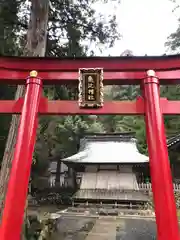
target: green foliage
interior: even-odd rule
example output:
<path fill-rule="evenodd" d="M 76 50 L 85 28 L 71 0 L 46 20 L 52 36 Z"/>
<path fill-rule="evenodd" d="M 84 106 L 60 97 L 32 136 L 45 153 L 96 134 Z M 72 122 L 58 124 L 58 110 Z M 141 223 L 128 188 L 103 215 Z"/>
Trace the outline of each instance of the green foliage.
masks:
<path fill-rule="evenodd" d="M 180 52 L 180 17 L 178 20 L 178 26 L 175 32 L 172 33 L 168 38 L 165 44 L 165 45 L 170 52 L 179 54 Z M 178 133 L 180 129 L 180 125 L 179 123 L 180 117 L 178 116 L 166 116 L 165 119 L 164 117 L 167 134 L 168 136 L 172 136 Z M 180 88 L 179 84 L 177 85 L 165 86 L 161 87 L 161 94 L 162 96 L 167 98 L 170 100 L 180 100 Z M 174 0 L 171 1 L 174 2 L 175 6 L 173 11 L 179 10 L 180 5 L 179 5 L 178 1 Z M 176 156 L 172 153 L 170 153 L 170 158 L 174 160 L 179 158 Z"/>
<path fill-rule="evenodd" d="M 50 239 L 52 236 L 57 230 L 57 223 L 56 219 L 52 219 L 49 213 L 42 217 L 41 218 L 36 215 L 30 215 L 26 216 L 23 232 L 23 240 L 35 240 Z"/>
<path fill-rule="evenodd" d="M 179 132 L 180 126 L 179 122 L 180 118 L 179 116 L 165 116 L 164 119 L 167 135 L 168 137 L 175 135 Z M 178 85 L 169 85 L 161 87 L 161 96 L 164 97 L 165 97 L 170 100 L 180 100 L 180 86 Z"/>
<path fill-rule="evenodd" d="M 0 55 L 15 55 L 20 52 L 17 44 L 16 41 L 16 33 L 19 29 L 17 25 L 17 21 L 18 17 L 17 15 L 20 4 L 20 3 L 21 2 L 12 0 L 8 1 L 2 0 L 0 2 Z M 11 120 L 11 116 L 7 115 L 1 115 L 0 120 L 0 164 L 2 159 L 4 152 L 5 145 L 9 129 L 9 125 Z M 13 86 L 5 85 L 1 85 L 0 92 L 0 99 L 13 99 L 14 97 L 15 91 L 17 89 Z"/>
<path fill-rule="evenodd" d="M 147 154 L 146 136 L 145 131 L 145 127 L 144 118 L 139 116 L 113 116 L 109 115 L 111 116 L 104 116 L 99 118 L 102 122 L 104 126 L 106 132 L 135 132 L 138 142 L 138 147 L 140 152 L 144 154 Z M 135 86 L 114 86 L 110 87 L 106 87 L 105 90 L 105 99 L 110 100 L 135 100 L 140 93 L 140 91 L 139 87 Z"/>
<path fill-rule="evenodd" d="M 166 47 L 173 52 L 178 53 L 180 53 L 180 43 L 179 38 L 180 40 L 180 25 L 179 25 L 176 31 L 176 32 L 170 34 L 170 36 L 168 38 L 167 42 L 165 44 Z M 177 21 L 180 22 L 180 19 Z"/>
<path fill-rule="evenodd" d="M 116 30 L 116 16 L 110 16 L 108 23 L 102 15 L 98 16 L 96 10 L 92 6 L 94 0 L 79 0 L 75 1 L 63 0 L 55 0 L 51 2 L 51 6 L 49 26 L 49 38 L 47 52 L 48 55 L 65 56 L 81 56 L 86 55 L 89 47 L 89 43 L 94 43 L 108 44 L 109 47 L 112 47 L 116 39 L 118 39 L 119 35 Z"/>
<path fill-rule="evenodd" d="M 7 0 L 0 0 L 0 55 L 15 55 L 19 54 L 20 50 L 18 45 L 16 36 L 20 29 L 18 22 L 18 12 L 22 1 L 17 1 L 11 0 L 5 1 Z"/>
<path fill-rule="evenodd" d="M 173 53 L 180 53 L 180 40 L 179 42 L 180 38 L 180 17 L 178 20 L 178 26 L 175 32 L 171 33 L 168 37 L 166 42 L 165 45 L 170 52 Z M 180 7 L 179 1 L 175 0 L 169 0 L 174 3 L 173 13 L 174 11 L 174 13 L 178 11 L 179 13 Z"/>

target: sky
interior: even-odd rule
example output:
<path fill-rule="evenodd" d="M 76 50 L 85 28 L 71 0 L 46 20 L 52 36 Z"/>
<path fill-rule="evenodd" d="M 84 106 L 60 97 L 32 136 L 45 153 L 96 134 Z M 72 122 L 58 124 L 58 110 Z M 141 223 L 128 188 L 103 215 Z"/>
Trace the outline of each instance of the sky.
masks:
<path fill-rule="evenodd" d="M 113 49 L 107 49 L 102 53 L 98 55 L 110 55 L 115 56 L 120 55 L 123 51 L 127 49 L 132 50 L 134 55 L 160 55 L 164 54 L 166 50 L 164 44 L 171 33 L 176 31 L 178 24 L 177 20 L 180 15 L 180 10 L 178 10 L 173 13 L 173 10 L 175 6 L 170 0 L 122 0 L 119 4 L 115 3 L 105 4 L 102 9 L 102 5 L 98 2 L 96 10 L 101 9 L 100 11 L 108 18 L 108 15 L 114 12 L 116 13 L 118 25 L 118 30 L 122 35 L 122 39 L 116 42 Z"/>

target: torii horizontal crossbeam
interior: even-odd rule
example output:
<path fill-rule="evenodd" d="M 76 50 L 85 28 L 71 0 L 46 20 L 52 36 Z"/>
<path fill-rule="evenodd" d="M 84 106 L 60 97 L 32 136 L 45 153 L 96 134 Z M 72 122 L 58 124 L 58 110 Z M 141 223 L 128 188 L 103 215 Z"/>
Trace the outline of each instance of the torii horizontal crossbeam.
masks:
<path fill-rule="evenodd" d="M 49 101 L 45 98 L 42 98 L 40 104 L 39 109 L 39 113 L 43 115 L 90 115 L 88 114 L 97 115 L 109 115 L 107 114 L 116 115 L 145 115 L 144 105 L 144 101 L 142 98 L 138 98 L 137 101 L 110 101 L 105 102 L 103 107 L 98 109 L 80 109 L 77 101 L 73 101 L 57 100 L 53 101 Z M 20 99 L 18 100 L 0 100 L 0 113 L 9 114 L 20 114 L 22 109 L 24 99 Z M 161 98 L 161 107 L 163 115 L 175 115 L 180 114 L 180 101 L 169 101 L 165 98 Z"/>
<path fill-rule="evenodd" d="M 112 72 L 113 71 L 109 72 L 104 72 L 104 85 L 139 85 L 143 79 L 145 75 L 145 71 L 131 72 L 122 72 L 118 71 Z M 69 84 L 78 85 L 78 80 L 79 76 L 78 73 L 78 69 L 77 72 L 52 71 L 49 72 L 45 71 L 40 71 L 38 72 L 38 76 L 43 79 L 43 83 L 44 85 L 61 84 Z M 29 71 L 20 71 L 12 70 L 0 69 L 0 83 L 13 84 L 25 84 Z M 160 79 L 160 83 L 163 85 L 170 84 L 179 84 L 180 80 L 180 70 L 172 70 L 170 71 L 160 71 L 156 72 L 157 77 Z"/>
<path fill-rule="evenodd" d="M 103 68 L 104 72 L 104 84 L 114 84 L 118 85 L 127 84 L 140 84 L 141 80 L 144 78 L 146 70 L 151 69 L 155 70 L 158 78 L 159 78 L 160 84 L 178 84 L 180 80 L 180 58 L 179 54 L 174 56 L 150 57 L 100 57 L 78 58 L 39 58 L 5 57 L 0 57 L 0 83 L 13 84 L 24 84 L 26 78 L 31 70 L 35 70 L 39 72 L 39 77 L 43 78 L 43 84 L 77 84 L 78 80 L 78 72 L 79 68 Z"/>
<path fill-rule="evenodd" d="M 51 71 L 76 71 L 80 68 L 95 68 L 97 67 L 104 68 L 105 71 L 136 71 L 147 70 L 150 68 L 156 71 L 161 70 L 168 70 L 166 69 L 173 70 L 180 69 L 180 55 L 171 55 L 169 56 L 152 56 L 130 57 L 89 57 L 67 58 L 51 58 L 45 57 L 47 58 L 35 57 L 0 57 L 0 68 L 19 70 L 28 70 L 35 69 L 38 71 L 42 70 Z"/>

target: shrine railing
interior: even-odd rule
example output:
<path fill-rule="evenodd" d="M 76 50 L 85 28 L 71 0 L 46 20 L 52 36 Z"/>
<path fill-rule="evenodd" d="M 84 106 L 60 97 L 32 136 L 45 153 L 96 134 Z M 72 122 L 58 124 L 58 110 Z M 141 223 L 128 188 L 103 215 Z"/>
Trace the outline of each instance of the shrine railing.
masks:
<path fill-rule="evenodd" d="M 152 184 L 150 183 L 139 183 L 138 186 L 139 190 L 150 191 L 152 190 Z M 180 184 L 178 183 L 174 183 L 173 186 L 175 192 L 180 192 Z M 58 187 L 66 187 L 64 188 L 69 187 L 64 183 L 60 183 Z M 51 189 L 55 187 L 55 183 L 50 183 L 52 184 L 47 187 L 50 189 Z M 98 189 L 90 189 L 95 191 Z M 100 190 L 104 190 L 106 189 L 102 189 Z"/>
<path fill-rule="evenodd" d="M 139 190 L 144 190 L 151 191 L 152 189 L 152 184 L 150 183 L 140 183 L 138 184 Z M 173 183 L 175 184 L 173 184 L 174 192 L 180 192 L 180 184 Z"/>

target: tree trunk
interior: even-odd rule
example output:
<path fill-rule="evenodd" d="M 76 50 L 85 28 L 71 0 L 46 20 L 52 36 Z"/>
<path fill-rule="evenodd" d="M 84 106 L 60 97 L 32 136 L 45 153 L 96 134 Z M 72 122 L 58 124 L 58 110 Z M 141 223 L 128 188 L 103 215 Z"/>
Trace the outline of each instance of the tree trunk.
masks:
<path fill-rule="evenodd" d="M 49 5 L 49 0 L 31 0 L 31 12 L 29 26 L 27 32 L 27 41 L 24 52 L 24 56 L 30 56 L 28 57 L 35 56 L 44 57 L 46 52 L 47 30 L 48 21 Z M 19 115 L 13 115 L 6 144 L 0 175 L 0 218 L 0 220 L 2 216 L 2 212 L 4 205 L 4 203 L 10 172 L 13 156 L 19 122 Z M 25 90 L 25 86 L 23 85 L 17 87 L 15 99 L 17 99 L 24 96 Z M 32 70 L 37 70 L 35 69 L 29 69 Z"/>

